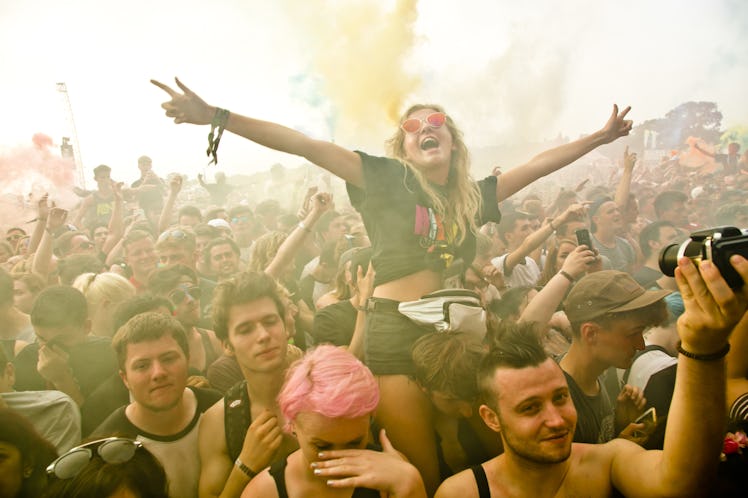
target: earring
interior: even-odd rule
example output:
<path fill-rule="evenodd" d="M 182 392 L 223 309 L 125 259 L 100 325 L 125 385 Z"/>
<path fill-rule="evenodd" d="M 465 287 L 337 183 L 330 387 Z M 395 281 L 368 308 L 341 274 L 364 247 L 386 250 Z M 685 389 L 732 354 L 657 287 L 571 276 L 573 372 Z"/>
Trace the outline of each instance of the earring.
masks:
<path fill-rule="evenodd" d="M 30 477 L 32 473 L 32 469 L 30 468 L 25 468 L 23 472 L 23 476 L 25 479 Z"/>

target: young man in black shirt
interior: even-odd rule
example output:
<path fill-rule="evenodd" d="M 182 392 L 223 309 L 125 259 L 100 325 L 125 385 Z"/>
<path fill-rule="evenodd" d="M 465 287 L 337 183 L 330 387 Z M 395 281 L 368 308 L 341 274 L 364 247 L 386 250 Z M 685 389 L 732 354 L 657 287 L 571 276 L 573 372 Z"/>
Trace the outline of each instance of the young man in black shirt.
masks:
<path fill-rule="evenodd" d="M 116 410 L 94 431 L 94 435 L 102 437 L 116 434 L 138 439 L 163 465 L 170 482 L 170 496 L 182 498 L 197 497 L 200 468 L 198 449 L 198 426 L 203 413 L 220 398 L 220 394 L 214 391 L 187 386 L 189 354 L 188 343 L 183 327 L 176 319 L 158 312 L 149 312 L 133 316 L 113 337 L 113 346 L 117 354 L 120 370 L 120 376 L 130 392 L 131 403 Z"/>

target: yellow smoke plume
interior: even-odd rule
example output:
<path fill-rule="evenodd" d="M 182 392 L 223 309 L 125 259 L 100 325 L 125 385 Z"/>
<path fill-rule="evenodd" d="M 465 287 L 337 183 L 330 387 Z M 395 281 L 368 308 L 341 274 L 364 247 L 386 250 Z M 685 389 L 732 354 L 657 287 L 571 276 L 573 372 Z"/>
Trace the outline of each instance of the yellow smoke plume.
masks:
<path fill-rule="evenodd" d="M 302 42 L 310 61 L 311 71 L 321 79 L 325 97 L 331 102 L 335 118 L 334 140 L 344 145 L 354 147 L 381 146 L 384 139 L 392 133 L 393 125 L 397 123 L 407 97 L 419 87 L 419 79 L 408 71 L 408 55 L 415 42 L 414 27 L 417 17 L 417 0 L 395 0 L 393 8 L 387 10 L 385 2 L 374 0 L 309 0 L 305 2 L 285 0 L 287 6 L 284 10 L 293 26 L 293 31 Z"/>

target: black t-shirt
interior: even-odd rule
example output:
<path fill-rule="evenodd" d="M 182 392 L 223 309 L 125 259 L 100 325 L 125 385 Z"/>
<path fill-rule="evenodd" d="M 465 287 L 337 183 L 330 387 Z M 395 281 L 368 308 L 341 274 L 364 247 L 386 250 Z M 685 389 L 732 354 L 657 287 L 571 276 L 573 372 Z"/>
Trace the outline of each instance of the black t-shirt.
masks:
<path fill-rule="evenodd" d="M 118 408 L 125 406 L 130 402 L 128 389 L 124 384 L 119 374 L 114 374 L 100 384 L 86 399 L 84 403 L 81 407 L 81 414 L 82 432 L 83 438 L 87 436 Z"/>
<path fill-rule="evenodd" d="M 329 343 L 338 346 L 346 346 L 350 344 L 355 327 L 357 315 L 357 311 L 348 299 L 340 302 L 328 305 L 316 312 L 313 325 L 312 336 L 316 344 Z"/>
<path fill-rule="evenodd" d="M 471 232 L 467 234 L 463 243 L 458 248 L 452 247 L 445 233 L 452 231 L 444 228 L 438 215 L 431 211 L 428 200 L 412 173 L 401 162 L 390 158 L 370 156 L 362 152 L 356 152 L 361 156 L 364 182 L 363 190 L 347 182 L 346 186 L 352 206 L 361 213 L 363 221 L 372 244 L 372 264 L 376 271 L 375 286 L 398 279 L 425 269 L 443 270 L 446 262 L 440 255 L 445 252 L 451 254 L 469 264 L 475 257 L 475 236 Z M 481 225 L 489 221 L 501 221 L 496 196 L 496 177 L 490 176 L 477 182 L 482 198 L 482 204 L 477 223 Z M 434 185 L 435 190 L 443 192 L 444 188 Z"/>
<path fill-rule="evenodd" d="M 192 390 L 195 395 L 197 402 L 195 413 L 190 423 L 182 430 L 178 433 L 167 436 L 158 436 L 144 431 L 133 424 L 126 416 L 126 406 L 120 407 L 108 417 L 93 431 L 92 436 L 99 437 L 104 437 L 115 434 L 132 438 L 136 438 L 142 436 L 152 440 L 167 442 L 177 440 L 192 430 L 199 420 L 201 414 L 222 398 L 221 394 L 216 390 L 199 388 L 188 386 L 188 389 Z"/>
<path fill-rule="evenodd" d="M 599 394 L 594 396 L 586 395 L 571 376 L 566 372 L 564 372 L 568 384 L 571 397 L 577 412 L 577 423 L 574 435 L 574 442 L 594 444 L 604 443 L 614 438 L 614 408 L 603 385 L 603 381 L 599 379 L 600 389 Z"/>
<path fill-rule="evenodd" d="M 84 397 L 88 397 L 100 384 L 118 371 L 117 360 L 109 338 L 94 336 L 86 336 L 82 342 L 68 348 L 68 363 Z M 37 370 L 39 343 L 32 343 L 27 346 L 18 354 L 14 360 L 16 375 L 15 389 L 19 391 L 30 391 L 51 389 L 46 380 L 40 376 Z"/>

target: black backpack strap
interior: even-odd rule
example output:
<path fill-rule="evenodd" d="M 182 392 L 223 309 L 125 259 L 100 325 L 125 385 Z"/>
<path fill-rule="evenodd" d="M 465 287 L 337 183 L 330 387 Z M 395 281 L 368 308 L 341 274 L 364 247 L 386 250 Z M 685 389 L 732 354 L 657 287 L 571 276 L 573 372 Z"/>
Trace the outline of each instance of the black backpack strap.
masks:
<path fill-rule="evenodd" d="M 225 434 L 228 454 L 232 462 L 237 459 L 241 452 L 246 434 L 251 422 L 251 417 L 250 402 L 247 391 L 245 380 L 236 384 L 228 391 L 224 397 L 224 418 Z"/>
<path fill-rule="evenodd" d="M 485 471 L 481 465 L 475 465 L 470 468 L 474 475 L 479 493 L 479 498 L 491 498 L 490 490 L 487 478 Z"/>

